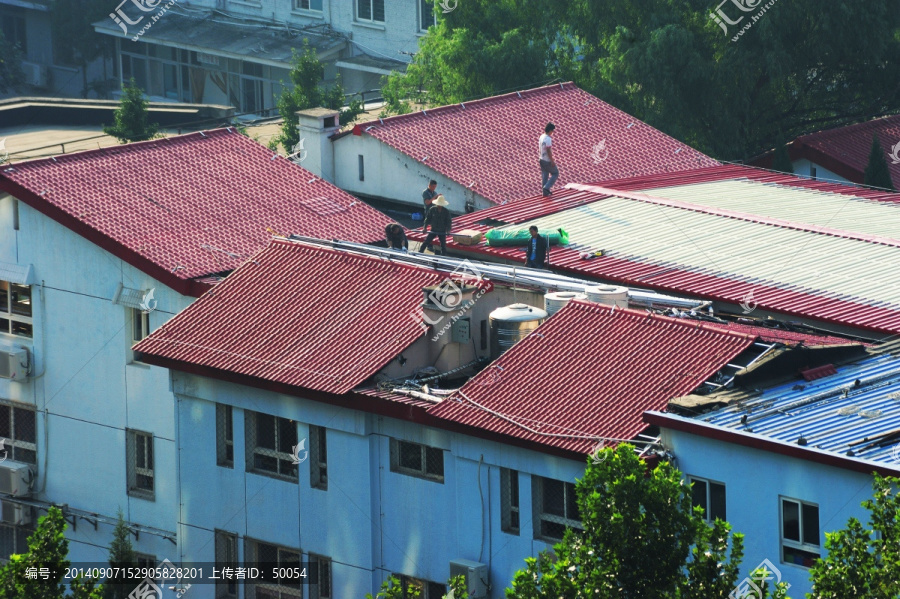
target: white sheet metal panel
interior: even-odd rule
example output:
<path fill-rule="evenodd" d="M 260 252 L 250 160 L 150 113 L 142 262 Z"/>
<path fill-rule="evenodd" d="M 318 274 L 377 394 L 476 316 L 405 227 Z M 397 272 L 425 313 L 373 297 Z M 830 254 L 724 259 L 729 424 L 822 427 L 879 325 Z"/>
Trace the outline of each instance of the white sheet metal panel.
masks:
<path fill-rule="evenodd" d="M 30 285 L 34 283 L 34 274 L 32 265 L 21 265 L 4 262 L 0 262 L 0 280 L 6 281 L 23 285 Z"/>
<path fill-rule="evenodd" d="M 853 196 L 750 180 L 726 180 L 722 181 L 643 190 L 648 195 L 652 197 L 683 201 L 713 208 L 731 210 L 761 217 L 781 219 L 802 225 L 816 225 L 855 233 L 884 236 L 893 239 L 900 239 L 900 204 L 872 200 Z"/>
<path fill-rule="evenodd" d="M 900 308 L 900 248 L 858 240 L 712 215 L 685 209 L 614 197 L 547 216 L 528 222 L 543 228 L 563 228 L 568 231 L 572 248 L 590 250 L 601 248 L 612 256 L 756 283 L 828 297 L 859 301 L 870 305 Z M 769 189 L 757 187 L 761 205 L 766 206 L 764 199 Z M 697 195 L 688 198 L 695 204 L 698 200 Z M 522 228 L 521 223 L 506 228 Z"/>

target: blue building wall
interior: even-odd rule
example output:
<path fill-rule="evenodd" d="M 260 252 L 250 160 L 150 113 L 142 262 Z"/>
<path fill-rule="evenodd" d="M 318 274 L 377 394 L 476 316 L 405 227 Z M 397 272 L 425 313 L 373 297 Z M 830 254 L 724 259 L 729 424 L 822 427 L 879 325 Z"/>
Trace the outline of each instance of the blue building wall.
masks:
<path fill-rule="evenodd" d="M 215 559 L 215 529 L 332 558 L 333 597 L 360 598 L 376 589 L 392 572 L 445 584 L 449 576 L 449 561 L 458 557 L 489 564 L 493 597 L 501 597 L 514 572 L 524 566 L 524 558 L 550 546 L 533 538 L 531 522 L 531 474 L 572 482 L 584 472 L 585 464 L 394 419 L 173 371 L 173 386 L 177 400 L 181 501 L 178 556 L 182 563 L 213 563 Z M 300 465 L 299 483 L 287 482 L 264 475 L 244 472 L 244 420 L 247 409 L 297 421 L 300 439 L 307 437 L 309 424 L 327 428 L 328 487 L 325 491 L 310 487 L 309 460 Z M 440 483 L 390 471 L 390 441 L 391 437 L 444 449 L 444 483 Z M 519 536 L 501 532 L 499 467 L 519 470 L 521 529 Z M 233 406 L 234 469 L 216 465 L 216 402 Z M 214 596 L 212 585 L 197 586 L 197 599 Z M 240 538 L 238 552 L 242 561 L 244 548 Z"/>
<path fill-rule="evenodd" d="M 783 562 L 781 553 L 780 498 L 785 497 L 819 505 L 820 555 L 825 556 L 825 533 L 844 528 L 851 516 L 866 524 L 870 514 L 859 504 L 872 496 L 872 476 L 756 449 L 736 445 L 674 430 L 663 429 L 662 442 L 676 457 L 675 465 L 686 475 L 725 483 L 727 519 L 735 532 L 744 533 L 745 556 L 741 569 L 741 577 L 746 576 L 766 558 L 780 570 L 781 579 L 791 584 L 789 596 L 804 597 L 811 589 L 808 569 L 798 565 Z"/>
<path fill-rule="evenodd" d="M 41 502 L 63 504 L 114 519 L 121 508 L 125 521 L 174 533 L 177 516 L 176 461 L 173 399 L 167 370 L 130 361 L 131 326 L 129 309 L 111 302 L 118 284 L 137 289 L 155 288 L 156 309 L 149 314 L 151 332 L 192 301 L 19 201 L 18 206 L 19 229 L 13 226 L 13 198 L 0 193 L 0 262 L 33 266 L 36 282 L 32 288 L 34 339 L 0 333 L 0 345 L 27 347 L 35 358 L 35 377 L 19 383 L 0 378 L 0 399 L 37 410 L 37 477 L 32 498 Z M 154 436 L 155 497 L 152 501 L 127 495 L 125 428 L 149 432 Z M 99 521 L 97 528 L 80 519 L 67 532 L 72 562 L 106 562 L 113 526 Z M 131 538 L 136 551 L 163 559 L 173 553 L 175 544 L 159 536 L 143 533 Z"/>

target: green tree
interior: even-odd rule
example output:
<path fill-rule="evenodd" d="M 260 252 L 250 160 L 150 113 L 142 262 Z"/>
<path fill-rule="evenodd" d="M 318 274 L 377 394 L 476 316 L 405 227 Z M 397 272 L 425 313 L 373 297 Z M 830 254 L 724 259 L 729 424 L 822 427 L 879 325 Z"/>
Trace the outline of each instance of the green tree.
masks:
<path fill-rule="evenodd" d="M 70 582 L 70 593 L 66 594 L 62 579 L 71 562 L 67 559 L 68 542 L 63 535 L 67 525 L 60 509 L 52 506 L 46 515 L 40 518 L 34 532 L 28 539 L 28 552 L 10 556 L 10 561 L 0 569 L 0 599 L 101 599 L 102 594 L 94 579 L 80 578 Z M 36 578 L 28 578 L 28 570 L 38 572 L 42 568 L 47 568 L 51 574 L 46 580 L 40 575 Z"/>
<path fill-rule="evenodd" d="M 736 587 L 743 547 L 741 535 L 731 536 L 731 550 L 729 555 L 729 526 L 720 520 L 711 526 L 702 519 L 702 510 L 692 511 L 690 488 L 683 483 L 681 473 L 664 461 L 649 471 L 630 445 L 623 444 L 614 449 L 603 449 L 597 464 L 590 460 L 584 477 L 576 483 L 577 503 L 584 531 L 568 529 L 562 541 L 555 545 L 552 553 L 543 552 L 536 558 L 526 558 L 526 568 L 517 572 L 505 595 L 511 599 L 546 599 L 590 597 L 594 599 L 693 599 L 726 598 Z"/>
<path fill-rule="evenodd" d="M 873 482 L 874 498 L 861 503 L 870 513 L 869 527 L 864 527 L 857 518 L 850 518 L 845 529 L 834 532 L 826 532 L 825 547 L 828 553 L 826 557 L 817 561 L 811 570 L 813 592 L 807 596 L 811 599 L 845 599 L 849 597 L 857 597 L 869 599 L 897 599 L 900 595 L 900 505 L 897 489 L 900 479 L 891 477 L 884 478 L 875 473 Z"/>
<path fill-rule="evenodd" d="M 0 93 L 5 93 L 15 91 L 24 83 L 25 79 L 21 64 L 22 62 L 22 54 L 18 46 L 5 39 L 1 30 L 0 32 Z"/>
<path fill-rule="evenodd" d="M 112 37 L 96 32 L 91 23 L 108 18 L 111 8 L 107 0 L 52 0 L 49 13 L 51 20 L 51 29 L 55 55 L 61 57 L 66 56 L 81 67 L 83 84 L 82 96 L 86 98 L 90 87 L 88 80 L 87 67 L 101 56 L 105 59 L 112 55 L 114 48 L 114 41 Z M 109 90 L 104 88 L 105 81 L 94 86 L 100 96 L 106 97 Z M 104 60 L 104 76 L 106 73 L 106 64 Z"/>
<path fill-rule="evenodd" d="M 285 87 L 277 101 L 277 108 L 283 120 L 280 134 L 273 138 L 268 146 L 274 150 L 280 143 L 288 153 L 299 142 L 298 119 L 296 112 L 307 108 L 324 107 L 342 111 L 339 117 L 341 125 L 352 123 L 363 110 L 362 101 L 354 99 L 350 102 L 348 107 L 344 108 L 344 91 L 338 75 L 335 85 L 327 89 L 319 84 L 324 78 L 325 69 L 319 60 L 316 51 L 309 46 L 308 40 L 304 38 L 302 52 L 293 51 L 292 66 L 290 77 L 293 87 Z"/>
<path fill-rule="evenodd" d="M 467 0 L 425 35 L 406 74 L 390 76 L 383 87 L 388 110 L 395 112 L 409 109 L 408 100 L 433 105 L 471 99 L 554 78 L 572 79 L 582 88 L 621 109 L 715 157 L 728 160 L 746 159 L 772 147 L 779 130 L 789 139 L 808 132 L 852 123 L 900 109 L 900 5 L 894 0 L 871 0 L 861 12 L 858 2 L 835 0 L 825 12 L 817 0 L 797 0 L 776 3 L 763 14 L 739 11 L 735 2 L 721 6 L 729 19 L 742 21 L 723 30 L 709 15 L 717 8 L 708 3 L 666 0 Z M 740 36 L 736 33 L 754 17 L 759 19 Z M 748 0 L 742 5 L 763 7 L 760 0 Z"/>
<path fill-rule="evenodd" d="M 446 599 L 452 594 L 453 599 L 468 599 L 468 595 L 466 581 L 465 577 L 461 575 L 449 579 L 450 593 L 443 598 Z"/>
<path fill-rule="evenodd" d="M 366 599 L 417 599 L 420 595 L 420 590 L 416 587 L 409 587 L 405 594 L 399 578 L 392 576 L 382 582 L 381 590 L 373 597 L 370 592 L 366 594 Z"/>
<path fill-rule="evenodd" d="M 873 140 L 867 165 L 864 174 L 864 184 L 884 189 L 895 190 L 885 156 L 885 153 L 881 146 L 877 135 L 873 135 Z"/>
<path fill-rule="evenodd" d="M 785 173 L 794 173 L 792 162 L 790 158 L 788 147 L 781 135 L 776 138 L 776 145 L 773 155 L 772 170 Z"/>
<path fill-rule="evenodd" d="M 419 49 L 405 73 L 395 73 L 383 79 L 382 91 L 388 113 L 405 113 L 411 109 L 410 101 L 431 106 L 455 103 L 497 94 L 506 91 L 536 86 L 550 78 L 555 53 L 557 37 L 554 32 L 543 27 L 546 23 L 542 3 L 531 0 L 468 0 L 450 13 L 437 12 L 439 21 L 420 41 Z M 559 52 L 568 61 L 571 54 Z"/>
<path fill-rule="evenodd" d="M 113 568 L 122 568 L 137 567 L 137 557 L 132 545 L 130 538 L 131 533 L 124 520 L 121 508 L 118 513 L 118 520 L 113 532 L 113 539 L 110 545 L 109 558 L 109 565 Z M 126 599 L 141 580 L 130 578 L 126 575 L 122 574 L 107 580 L 104 586 L 104 599 Z"/>
<path fill-rule="evenodd" d="M 115 126 L 104 126 L 103 130 L 105 134 L 115 137 L 122 143 L 148 140 L 158 136 L 158 124 L 149 123 L 148 102 L 144 99 L 142 90 L 137 86 L 133 77 L 129 83 L 122 88 L 123 94 L 119 108 L 115 112 Z"/>

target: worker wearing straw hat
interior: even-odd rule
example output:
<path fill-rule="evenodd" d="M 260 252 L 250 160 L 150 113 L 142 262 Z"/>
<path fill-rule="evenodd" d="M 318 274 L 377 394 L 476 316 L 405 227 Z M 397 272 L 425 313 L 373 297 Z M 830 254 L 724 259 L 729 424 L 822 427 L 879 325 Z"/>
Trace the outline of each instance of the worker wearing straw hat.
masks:
<path fill-rule="evenodd" d="M 434 199 L 431 206 L 428 210 L 424 219 L 423 230 L 427 235 L 419 250 L 420 253 L 430 246 L 436 237 L 440 240 L 440 255 L 446 255 L 446 238 L 452 227 L 452 219 L 449 211 L 446 206 L 450 205 L 442 195 L 438 195 Z M 427 232 L 430 224 L 432 232 Z"/>

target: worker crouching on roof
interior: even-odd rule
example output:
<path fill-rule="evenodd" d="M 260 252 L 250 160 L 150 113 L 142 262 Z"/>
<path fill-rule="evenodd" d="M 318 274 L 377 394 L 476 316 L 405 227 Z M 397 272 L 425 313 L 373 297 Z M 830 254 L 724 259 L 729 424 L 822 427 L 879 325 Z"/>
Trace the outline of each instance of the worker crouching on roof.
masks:
<path fill-rule="evenodd" d="M 443 195 L 439 195 L 432 200 L 432 205 L 428 210 L 425 216 L 423 230 L 427 235 L 419 250 L 420 254 L 428 247 L 430 247 L 436 236 L 440 241 L 440 255 L 446 255 L 446 238 L 452 227 L 452 218 L 447 207 L 450 204 L 444 199 Z M 427 232 L 430 224 L 432 232 Z"/>
<path fill-rule="evenodd" d="M 408 251 L 408 241 L 403 227 L 396 223 L 391 223 L 385 229 L 385 236 L 389 248 L 405 251 Z"/>

